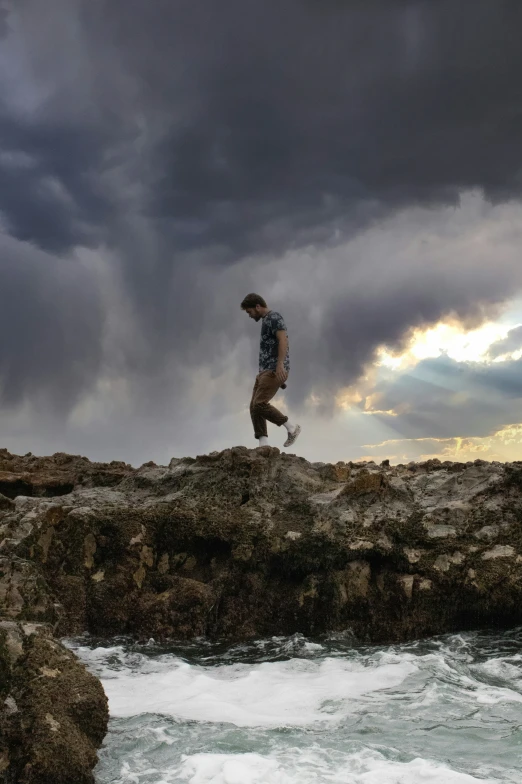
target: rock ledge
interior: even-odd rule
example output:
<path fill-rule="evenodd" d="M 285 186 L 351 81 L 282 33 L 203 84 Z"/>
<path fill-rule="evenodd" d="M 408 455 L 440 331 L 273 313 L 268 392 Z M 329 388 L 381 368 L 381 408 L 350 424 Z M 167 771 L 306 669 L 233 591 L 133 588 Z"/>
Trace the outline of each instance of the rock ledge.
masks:
<path fill-rule="evenodd" d="M 455 630 L 489 625 L 508 626 L 522 621 L 522 463 L 442 463 L 436 460 L 400 466 L 369 463 L 314 464 L 267 446 L 253 450 L 238 447 L 195 458 L 174 458 L 167 467 L 148 463 L 136 470 L 124 463 L 96 464 L 77 456 L 19 457 L 0 449 L 0 650 L 0 676 L 4 687 L 0 766 L 6 781 L 41 782 L 87 782 L 107 722 L 106 705 L 82 666 L 53 638 L 88 631 L 97 635 L 129 634 L 139 639 L 191 638 L 202 635 L 237 639 L 298 632 L 310 635 L 350 628 L 360 641 L 371 643 L 400 641 Z M 49 748 L 73 744 L 84 773 L 63 770 L 50 779 L 39 740 L 25 742 L 23 755 L 14 752 L 21 736 L 38 739 L 40 730 L 53 740 Z M 74 711 L 58 700 L 55 712 L 45 709 L 51 692 L 44 690 L 64 677 L 77 679 L 84 697 Z M 29 689 L 27 677 L 37 666 L 61 675 L 40 675 Z M 20 639 L 24 653 L 14 661 L 5 651 Z M 51 647 L 67 664 L 67 674 L 51 659 Z M 81 717 L 87 704 L 92 723 Z"/>

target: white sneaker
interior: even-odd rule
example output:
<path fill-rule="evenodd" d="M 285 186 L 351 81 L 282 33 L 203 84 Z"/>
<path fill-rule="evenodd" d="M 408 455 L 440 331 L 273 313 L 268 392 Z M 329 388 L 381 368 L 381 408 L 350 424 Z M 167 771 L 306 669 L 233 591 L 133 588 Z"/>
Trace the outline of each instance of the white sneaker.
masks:
<path fill-rule="evenodd" d="M 301 427 L 300 425 L 296 425 L 294 430 L 291 434 L 289 433 L 287 439 L 284 444 L 284 447 L 288 447 L 294 444 L 294 443 L 298 437 L 301 431 Z"/>

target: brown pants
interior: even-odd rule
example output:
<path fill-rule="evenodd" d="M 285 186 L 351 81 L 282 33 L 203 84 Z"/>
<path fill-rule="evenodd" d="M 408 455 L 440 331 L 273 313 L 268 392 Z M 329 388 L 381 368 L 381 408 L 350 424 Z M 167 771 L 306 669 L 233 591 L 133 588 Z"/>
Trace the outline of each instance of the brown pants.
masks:
<path fill-rule="evenodd" d="M 267 437 L 267 421 L 279 426 L 283 425 L 289 418 L 268 403 L 275 395 L 279 389 L 280 385 L 276 378 L 274 371 L 267 370 L 262 372 L 257 376 L 253 390 L 250 406 L 250 411 L 256 440 L 262 437 Z"/>

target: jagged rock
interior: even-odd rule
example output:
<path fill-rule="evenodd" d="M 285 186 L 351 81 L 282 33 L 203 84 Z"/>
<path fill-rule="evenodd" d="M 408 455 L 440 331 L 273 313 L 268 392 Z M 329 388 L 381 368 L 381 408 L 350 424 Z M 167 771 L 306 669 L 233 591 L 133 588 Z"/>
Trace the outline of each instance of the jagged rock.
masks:
<path fill-rule="evenodd" d="M 107 729 L 108 717 L 107 700 L 99 681 L 86 670 L 71 653 L 53 638 L 49 630 L 40 625 L 2 621 L 0 628 L 0 779 L 10 784 L 94 784 L 92 770 L 97 760 L 97 748 L 101 745 Z"/>
<path fill-rule="evenodd" d="M 7 449 L 0 449 L 0 494 L 11 499 L 21 495 L 28 496 L 42 496 L 49 497 L 65 495 L 71 492 L 76 486 L 111 486 L 118 483 L 134 469 L 129 465 L 115 460 L 109 464 L 93 463 L 84 457 L 57 453 L 49 457 L 36 457 L 29 453 L 23 457 L 11 454 Z M 0 495 L 0 508 L 3 508 L 2 499 Z"/>
<path fill-rule="evenodd" d="M 234 639 L 299 632 L 310 635 L 349 628 L 363 642 L 393 642 L 454 630 L 488 625 L 505 626 L 522 621 L 522 464 L 427 462 L 403 466 L 369 463 L 312 464 L 274 448 L 234 448 L 194 458 L 172 458 L 168 467 L 147 463 L 137 470 L 123 464 L 102 465 L 58 454 L 51 458 L 17 457 L 0 452 L 0 469 L 10 474 L 11 489 L 31 478 L 32 495 L 17 495 L 0 506 L 0 613 L 5 619 L 52 623 L 56 636 L 87 631 L 99 635 L 131 634 L 140 639 L 187 638 L 204 635 Z M 51 498 L 54 487 L 66 488 L 65 474 L 72 491 Z"/>
<path fill-rule="evenodd" d="M 78 457 L 90 482 L 59 498 L 21 497 L 1 513 L 3 579 L 0 583 L 0 601 L 4 616 L 56 622 L 58 634 L 89 631 L 100 634 L 131 633 L 139 637 L 244 636 L 299 632 L 311 634 L 348 626 L 366 641 L 391 641 L 489 622 L 508 623 L 518 618 L 522 549 L 520 533 L 522 470 L 518 464 L 458 463 L 432 461 L 400 467 L 370 463 L 329 465 L 311 463 L 269 447 L 253 450 L 237 447 L 219 453 L 172 460 L 168 467 L 148 463 L 137 469 L 119 465 L 124 475 L 118 485 L 108 486 L 105 469 L 111 474 L 113 466 L 97 465 L 96 474 Z M 339 587 L 339 574 L 350 574 L 351 563 L 363 559 L 371 574 L 364 596 Z M 19 474 L 27 474 L 27 462 L 39 461 L 48 476 L 49 464 L 69 465 L 65 455 L 48 458 L 16 458 Z M 502 581 L 498 573 L 497 558 L 486 553 L 504 552 Z M 411 585 L 405 593 L 404 573 L 413 578 Z M 454 552 L 462 553 L 462 561 L 451 560 Z M 471 582 L 467 576 L 471 568 L 476 574 Z"/>
<path fill-rule="evenodd" d="M 19 619 L 29 618 L 33 621 L 42 622 L 49 622 L 56 621 L 58 604 L 53 600 L 51 592 L 37 564 L 17 557 L 13 555 L 9 556 L 0 556 L 0 618 Z"/>
<path fill-rule="evenodd" d="M 14 506 L 13 501 L 9 498 L 0 493 L 0 509 L 4 510 L 7 509 L 12 509 Z"/>

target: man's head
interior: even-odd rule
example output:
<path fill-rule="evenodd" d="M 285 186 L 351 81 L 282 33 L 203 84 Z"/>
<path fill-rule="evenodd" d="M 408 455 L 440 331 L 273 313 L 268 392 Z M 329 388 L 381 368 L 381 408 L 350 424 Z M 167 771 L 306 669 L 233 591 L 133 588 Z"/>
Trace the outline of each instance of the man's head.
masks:
<path fill-rule="evenodd" d="M 241 307 L 250 317 L 256 321 L 258 321 L 265 316 L 269 309 L 268 308 L 265 300 L 260 295 L 253 293 L 246 295 L 241 304 Z"/>

